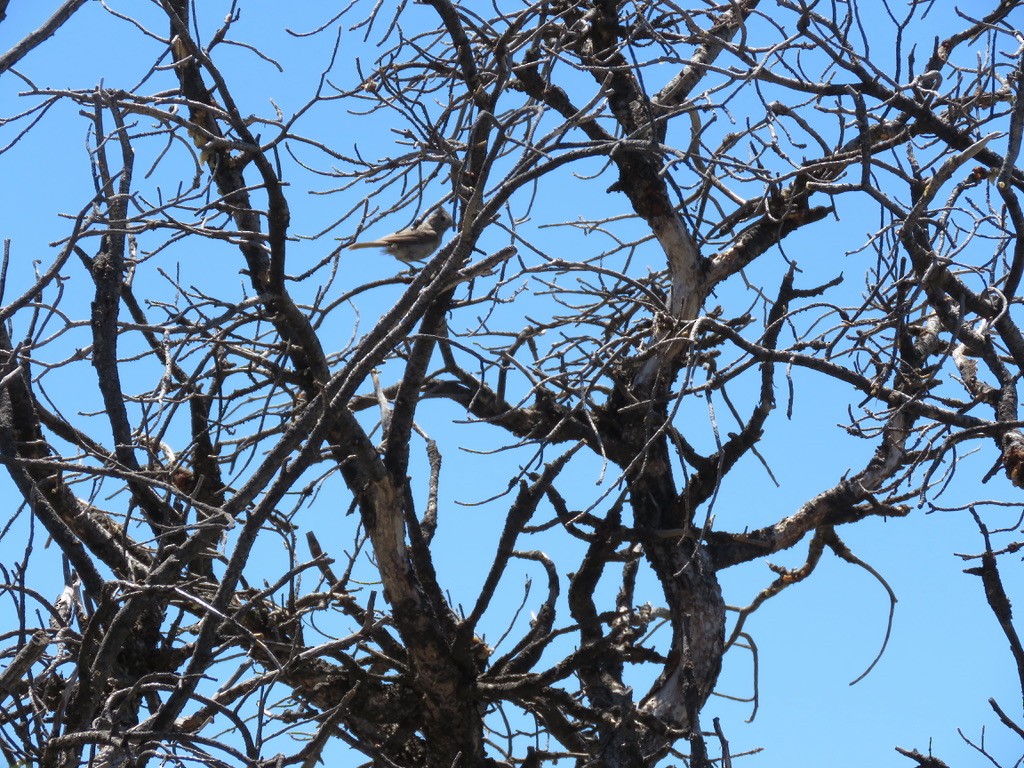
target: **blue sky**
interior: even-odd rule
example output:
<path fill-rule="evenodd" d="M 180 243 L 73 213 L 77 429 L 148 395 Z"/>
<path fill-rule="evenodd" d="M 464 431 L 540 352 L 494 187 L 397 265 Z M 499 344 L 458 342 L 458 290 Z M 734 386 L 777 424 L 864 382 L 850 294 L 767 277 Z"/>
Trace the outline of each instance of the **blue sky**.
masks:
<path fill-rule="evenodd" d="M 965 565 L 954 553 L 978 553 L 983 543 L 966 511 L 931 511 L 925 506 L 904 519 L 872 519 L 838 531 L 855 552 L 884 576 L 899 598 L 888 648 L 871 674 L 852 687 L 882 645 L 889 607 L 886 592 L 868 573 L 826 554 L 815 575 L 764 605 L 745 625 L 758 647 L 760 705 L 755 721 L 745 724 L 751 705 L 714 698 L 705 709 L 704 726 L 719 715 L 734 754 L 763 747 L 749 765 L 909 766 L 893 746 L 929 751 L 954 766 L 981 762 L 956 732 L 984 742 L 990 751 L 1010 763 L 1020 754 L 985 702 L 993 696 L 1010 712 L 1020 714 L 1010 654 L 984 599 L 979 578 L 961 573 Z M 780 485 L 750 456 L 723 488 L 712 511 L 719 529 L 740 530 L 780 519 L 866 461 L 872 446 L 835 428 L 848 421 L 847 405 L 860 399 L 808 373 L 795 372 L 796 401 L 792 420 L 786 420 L 784 381 L 780 372 L 779 404 L 760 447 Z M 85 147 L 87 121 L 62 103 L 0 160 L 0 174 L 16 181 L 18 193 L 6 199 L 2 237 L 11 240 L 12 263 L 6 302 L 31 280 L 35 263 L 48 264 L 71 224 L 59 214 L 76 214 L 92 193 Z M 282 63 L 284 73 L 240 48 L 218 47 L 215 59 L 228 75 L 244 112 L 268 113 L 271 99 L 287 115 L 309 99 L 330 56 L 331 35 L 297 39 L 284 31 L 313 29 L 334 13 L 311 3 L 245 3 L 233 36 L 255 43 Z M 507 463 L 525 460 L 523 451 L 486 455 L 455 449 L 445 454 L 444 511 L 437 541 L 439 575 L 467 610 L 492 558 L 507 502 L 464 506 L 495 494 L 494 478 L 508 478 Z M 17 67 L 40 88 L 132 88 L 159 56 L 159 44 L 91 1 L 66 28 Z M 359 190 L 324 196 L 337 181 L 310 176 L 285 159 L 295 235 L 329 232 L 318 240 L 298 240 L 290 245 L 290 272 L 300 273 L 350 234 L 355 224 L 330 225 L 359 198 Z M 807 286 L 836 275 L 841 260 L 850 291 L 859 291 L 867 258 L 846 257 L 876 225 L 863 210 L 845 206 L 839 222 L 828 220 L 786 243 L 787 254 L 799 260 Z M 575 220 L 581 200 L 612 214 L 626 212 L 625 198 L 587 193 L 594 185 L 566 174 L 541 187 L 530 230 L 551 250 L 608 247 L 600 234 L 581 239 L 541 225 Z M 302 129 L 347 153 L 356 145 L 369 156 L 386 153 L 397 139 L 385 115 L 359 116 L 345 110 L 350 104 L 325 103 L 303 118 Z M 228 247 L 194 252 L 177 247 L 160 264 L 172 273 L 177 263 L 192 284 L 239 291 L 241 260 Z M 951 508 L 977 497 L 1016 502 L 1020 494 L 999 475 L 983 488 L 979 482 L 996 456 L 988 444 L 979 455 L 965 458 L 943 503 Z M 465 414 L 438 404 L 422 413 L 426 432 L 455 446 L 482 451 L 494 447 L 495 432 L 457 423 Z M 364 332 L 393 304 L 403 286 L 390 285 L 368 292 L 331 319 L 339 339 Z M 746 605 L 774 578 L 762 560 L 721 573 L 727 604 Z M 70 377 L 53 377 L 52 400 L 84 412 L 99 409 L 98 395 L 81 381 L 92 370 L 83 362 Z M 0 49 L 5 50 L 49 13 L 54 4 L 14 2 L 0 28 Z M 377 38 L 346 31 L 332 78 L 356 80 L 350 61 L 371 62 L 378 51 Z M 718 691 L 733 696 L 751 695 L 752 655 L 736 647 L 729 654 Z M 391 260 L 347 256 L 341 284 L 345 289 L 397 272 Z M 44 595 L 60 589 L 55 551 L 37 545 L 31 571 Z M 502 586 L 500 608 L 509 613 L 522 597 L 520 577 L 533 576 L 535 597 L 544 580 L 538 569 L 522 564 Z M 0 103 L 6 116 L 37 102 L 19 95 L 27 85 L 9 73 L 0 79 Z M 22 557 L 24 514 L 0 543 L 0 561 L 9 565 Z M 785 262 L 774 253 L 750 273 L 772 293 Z M 594 499 L 607 487 L 598 483 L 599 466 L 579 465 L 580 499 Z M 202 28 L 209 37 L 228 4 L 204 2 Z M 711 439 L 703 402 L 686 403 L 705 442 Z M 779 565 L 798 566 L 807 552 L 805 543 L 770 559 Z M 638 250 L 636 269 L 663 268 L 655 247 Z M 573 545 L 551 535 L 548 553 L 572 563 Z M 87 343 L 87 327 L 52 345 L 68 352 Z M 921 41 L 943 32 L 937 12 L 915 31 Z M 990 526 L 1012 523 L 1021 510 L 1014 506 L 989 514 Z M 485 624 L 489 641 L 503 632 L 503 611 L 497 609 Z M 141 275 L 161 297 L 175 291 L 151 270 Z M 427 9 L 412 6 L 406 24 L 431 23 Z M 160 18 L 141 3 L 120 2 L 112 6 Z M 0 128 L 0 148 L 12 141 L 21 123 Z M 716 301 L 742 300 L 742 287 L 733 284 Z M 67 299 L 87 317 L 89 295 L 85 293 Z M 74 287 L 83 280 L 79 263 L 67 267 Z M 1012 598 L 1021 592 L 1008 568 L 1004 573 Z M 161 148 L 155 141 L 144 149 L 155 159 Z M 378 235 L 393 227 L 385 221 L 370 232 Z M 882 40 L 877 47 L 883 60 L 889 52 Z M 273 540 L 264 555 L 274 558 Z"/>

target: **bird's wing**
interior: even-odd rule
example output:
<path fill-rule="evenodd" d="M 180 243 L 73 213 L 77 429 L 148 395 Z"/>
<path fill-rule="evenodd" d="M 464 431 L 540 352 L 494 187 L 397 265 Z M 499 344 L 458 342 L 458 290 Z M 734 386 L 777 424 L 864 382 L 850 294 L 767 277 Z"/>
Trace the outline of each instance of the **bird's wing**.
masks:
<path fill-rule="evenodd" d="M 432 229 L 428 232 L 418 229 L 404 229 L 386 236 L 377 241 L 380 243 L 402 245 L 400 244 L 416 243 L 423 242 L 425 234 L 433 234 Z"/>
<path fill-rule="evenodd" d="M 416 231 L 408 229 L 387 235 L 377 240 L 355 243 L 349 246 L 349 249 L 357 249 L 378 247 L 379 248 L 385 248 L 391 245 L 408 243 Z"/>
<path fill-rule="evenodd" d="M 377 240 L 373 241 L 355 243 L 349 246 L 349 249 L 356 249 L 377 247 L 384 248 L 395 245 L 401 245 L 422 242 L 425 234 L 434 235 L 435 233 L 432 227 L 418 228 L 405 229 L 385 236 Z"/>

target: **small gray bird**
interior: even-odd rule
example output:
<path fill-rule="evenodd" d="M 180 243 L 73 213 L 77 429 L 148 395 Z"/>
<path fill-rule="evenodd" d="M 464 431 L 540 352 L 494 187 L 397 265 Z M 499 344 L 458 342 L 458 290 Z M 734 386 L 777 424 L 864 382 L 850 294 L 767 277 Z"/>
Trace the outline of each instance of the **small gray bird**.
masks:
<path fill-rule="evenodd" d="M 444 208 L 436 208 L 421 223 L 414 227 L 398 231 L 373 241 L 353 243 L 348 249 L 381 248 L 399 260 L 408 264 L 424 260 L 439 247 L 443 235 L 453 224 L 453 219 Z"/>

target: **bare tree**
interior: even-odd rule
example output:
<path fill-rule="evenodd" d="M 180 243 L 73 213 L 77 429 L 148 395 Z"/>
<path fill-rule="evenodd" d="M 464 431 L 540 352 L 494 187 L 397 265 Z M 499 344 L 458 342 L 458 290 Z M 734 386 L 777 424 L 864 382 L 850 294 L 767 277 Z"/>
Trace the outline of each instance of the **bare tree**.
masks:
<path fill-rule="evenodd" d="M 969 498 L 980 535 L 963 549 L 1004 634 L 1024 693 L 1024 656 L 999 568 L 1022 545 L 1015 487 L 1024 487 L 1024 442 L 1017 395 L 1024 354 L 1017 295 L 1024 264 L 1024 176 L 1017 168 L 1024 122 L 1021 15 L 1016 1 L 969 3 L 955 13 L 933 2 L 588 2 L 352 4 L 314 30 L 292 31 L 310 98 L 292 112 L 241 95 L 278 54 L 243 35 L 242 3 L 214 10 L 181 0 L 154 0 L 127 10 L 67 0 L 42 27 L 0 57 L 2 79 L 22 92 L 4 117 L 3 153 L 15 159 L 61 115 L 86 132 L 90 178 L 60 179 L 79 201 L 53 229 L 46 258 L 10 240 L 4 252 L 0 338 L 0 456 L 23 501 L 2 531 L 7 543 L 24 535 L 24 561 L 6 565 L 0 712 L 0 749 L 11 765 L 312 765 L 336 741 L 376 766 L 643 765 L 682 759 L 692 766 L 731 765 L 727 725 L 699 721 L 728 649 L 744 642 L 745 618 L 788 586 L 811 576 L 825 551 L 875 572 L 840 536 L 842 526 L 936 504 L 953 479 L 1008 477 L 991 499 Z M 821 479 L 823 490 L 760 528 L 716 523 L 715 499 L 752 466 L 798 461 L 809 445 L 762 456 L 757 444 L 799 394 L 793 380 L 841 384 L 850 405 L 846 430 L 874 451 L 861 468 Z M 146 72 L 113 72 L 88 88 L 42 85 L 31 70 L 93 22 L 121 37 L 91 41 L 150 57 Z M 346 247 L 416 223 L 440 206 L 456 223 L 426 264 L 381 280 L 358 277 L 367 257 Z M 496 543 L 467 603 L 439 544 L 458 507 L 481 499 Z M 805 542 L 807 554 L 728 620 L 719 574 Z M 468 434 L 505 474 L 481 477 L 463 494 L 459 448 Z M 305 191 L 326 192 L 339 215 L 300 231 L 290 220 L 312 202 Z M 30 577 L 35 561 L 61 554 L 65 592 L 49 596 Z M 1008 733 L 1023 738 L 1021 702 L 991 702 Z M 977 447 L 986 468 L 956 462 L 967 446 Z M 922 767 L 942 761 L 909 748 L 901 750 Z M 521 586 L 524 573 L 545 585 L 539 596 Z M 861 221 L 856 242 L 843 221 Z"/>

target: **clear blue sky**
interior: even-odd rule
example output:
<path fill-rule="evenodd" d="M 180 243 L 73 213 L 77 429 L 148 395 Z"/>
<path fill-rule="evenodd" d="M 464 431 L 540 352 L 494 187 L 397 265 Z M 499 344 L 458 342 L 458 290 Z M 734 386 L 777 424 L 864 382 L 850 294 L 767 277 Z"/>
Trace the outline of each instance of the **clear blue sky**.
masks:
<path fill-rule="evenodd" d="M 888 648 L 870 676 L 851 687 L 876 655 L 884 636 L 889 602 L 883 588 L 866 572 L 826 555 L 814 576 L 766 604 L 745 626 L 758 646 L 760 707 L 753 723 L 745 724 L 751 705 L 713 698 L 704 712 L 704 726 L 719 715 L 734 754 L 761 747 L 765 754 L 747 760 L 746 765 L 858 767 L 911 765 L 893 746 L 929 751 L 953 765 L 981 764 L 956 731 L 980 741 L 983 727 L 988 750 L 1010 763 L 1021 751 L 995 719 L 985 701 L 994 696 L 1011 713 L 1021 714 L 1010 654 L 983 597 L 979 578 L 961 573 L 965 565 L 954 553 L 979 553 L 983 544 L 968 513 L 915 510 L 908 519 L 872 520 L 839 531 L 851 548 L 884 576 L 899 598 Z M 848 437 L 834 425 L 847 422 L 846 404 L 859 399 L 813 376 L 797 372 L 794 418 L 785 421 L 784 390 L 760 447 L 781 486 L 777 488 L 755 460 L 741 466 L 742 482 L 726 482 L 713 510 L 719 529 L 740 530 L 778 520 L 864 462 L 871 445 Z M 54 109 L 18 146 L 0 156 L 0 172 L 7 181 L 1 237 L 11 240 L 12 268 L 6 302 L 30 279 L 35 261 L 47 265 L 56 252 L 49 244 L 68 233 L 70 224 L 58 214 L 78 213 L 92 194 L 85 148 L 87 121 L 66 103 Z M 311 30 L 335 11 L 312 3 L 245 2 L 233 37 L 250 41 L 282 62 L 284 74 L 241 49 L 219 46 L 217 56 L 246 112 L 267 114 L 271 98 L 287 115 L 310 97 L 329 54 L 331 35 L 298 41 L 283 29 Z M 160 46 L 91 1 L 66 28 L 17 67 L 40 88 L 131 88 L 154 61 Z M 477 507 L 452 504 L 491 497 L 510 455 L 484 456 L 448 451 L 442 488 L 447 500 L 438 536 L 438 569 L 454 598 L 468 607 L 492 558 L 491 542 L 500 534 L 502 502 Z M 846 209 L 839 224 L 827 220 L 786 247 L 806 271 L 806 286 L 835 274 L 841 259 L 851 291 L 859 291 L 866 258 L 844 257 L 876 224 L 856 209 Z M 314 110 L 302 123 L 304 131 L 348 153 L 356 143 L 372 157 L 397 139 L 384 118 L 353 116 L 337 103 Z M 332 181 L 304 174 L 286 160 L 295 235 L 320 232 L 359 197 L 306 194 L 331 188 Z M 575 220 L 584 202 L 626 212 L 624 197 L 584 194 L 584 183 L 566 178 L 543 190 L 536 224 Z M 950 507 L 977 497 L 1016 501 L 1021 495 L 1000 476 L 983 489 L 978 483 L 995 457 L 990 449 L 966 459 L 944 501 Z M 190 283 L 240 285 L 240 259 L 229 247 L 205 253 L 175 253 L 164 266 L 180 261 Z M 721 573 L 727 603 L 745 606 L 774 577 L 762 561 Z M 455 409 L 438 407 L 423 416 L 430 435 L 470 448 L 487 449 L 493 436 L 453 424 Z M 0 29 L 0 51 L 41 22 L 57 3 L 14 0 Z M 751 655 L 738 647 L 729 653 L 718 691 L 733 696 L 751 695 Z M 290 272 L 297 273 L 330 251 L 351 229 L 339 228 L 318 241 L 292 243 Z M 355 257 L 346 261 L 345 288 L 397 272 L 394 262 Z M 54 596 L 60 587 L 54 548 L 44 551 L 38 541 L 33 563 L 37 589 Z M 67 380 L 48 394 L 66 408 L 98 409 L 98 396 L 87 386 Z M 392 304 L 399 288 L 393 287 L 366 293 L 357 300 L 363 332 Z M 0 106 L 6 116 L 38 101 L 18 96 L 27 85 L 9 73 L 0 79 Z M 377 48 L 346 31 L 340 57 L 371 62 Z M 21 558 L 23 516 L 0 544 L 0 559 L 8 565 Z M 209 38 L 230 4 L 204 1 L 203 33 Z M 798 566 L 807 551 L 805 543 L 770 560 L 781 565 Z M 521 584 L 510 578 L 502 593 L 510 612 L 519 601 Z M 581 496 L 598 493 L 594 475 L 580 469 Z M 160 18 L 137 1 L 112 5 Z M 643 254 L 652 270 L 662 267 L 653 244 Z M 915 31 L 922 41 L 944 31 L 926 24 Z M 0 129 L 0 147 L 11 141 L 20 125 Z M 341 317 L 337 332 L 346 339 L 355 315 Z M 411 8 L 410 26 L 430 16 L 426 9 Z M 778 276 L 781 260 L 771 255 L 764 273 Z M 87 293 L 68 300 L 87 316 Z M 495 616 L 487 629 L 490 640 L 504 629 Z M 71 263 L 72 285 L 81 283 L 80 264 Z M 563 543 L 552 536 L 550 554 L 557 560 Z M 67 340 L 68 350 L 85 344 L 84 334 Z M 1002 512 L 1006 524 L 1017 518 L 1019 507 Z M 536 579 L 534 596 L 543 576 L 533 568 L 522 568 Z M 342 63 L 332 77 L 356 74 Z M 547 242 L 558 249 L 562 235 L 551 234 Z M 1020 583 L 1009 583 L 1012 598 L 1021 594 Z M 579 243 L 607 246 L 597 236 Z M 881 44 L 880 63 L 892 56 Z"/>

